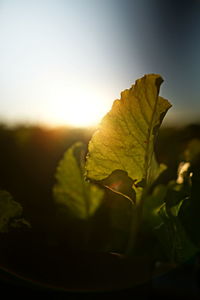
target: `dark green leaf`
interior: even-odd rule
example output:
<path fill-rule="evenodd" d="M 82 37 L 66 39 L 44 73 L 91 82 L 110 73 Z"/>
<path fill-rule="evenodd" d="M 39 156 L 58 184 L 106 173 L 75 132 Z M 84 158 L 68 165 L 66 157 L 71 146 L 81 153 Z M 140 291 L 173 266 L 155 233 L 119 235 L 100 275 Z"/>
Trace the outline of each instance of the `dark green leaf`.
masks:
<path fill-rule="evenodd" d="M 10 222 L 14 219 L 20 218 L 23 210 L 21 206 L 18 202 L 14 201 L 12 197 L 7 191 L 1 190 L 0 191 L 0 232 L 7 232 L 9 228 L 10 224 Z"/>

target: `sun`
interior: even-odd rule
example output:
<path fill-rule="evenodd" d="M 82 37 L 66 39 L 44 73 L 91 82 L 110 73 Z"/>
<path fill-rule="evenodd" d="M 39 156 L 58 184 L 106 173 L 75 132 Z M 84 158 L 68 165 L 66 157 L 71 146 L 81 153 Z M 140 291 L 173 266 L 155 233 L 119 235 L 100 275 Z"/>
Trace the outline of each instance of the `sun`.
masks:
<path fill-rule="evenodd" d="M 108 110 L 109 106 L 108 98 L 106 100 L 106 95 L 95 90 L 91 88 L 86 88 L 82 86 L 77 87 L 67 87 L 63 88 L 59 87 L 56 92 L 50 93 L 48 99 L 50 99 L 48 108 L 49 112 L 49 123 L 57 125 L 66 125 L 74 127 L 91 127 L 97 125 Z"/>
<path fill-rule="evenodd" d="M 64 124 L 76 127 L 88 127 L 97 125 L 99 123 L 105 112 L 104 106 L 102 105 L 102 101 L 95 95 L 92 97 L 88 95 L 74 95 L 69 98 L 63 99 L 60 103 L 59 107 L 55 107 L 54 114 L 54 122 L 57 123 Z"/>

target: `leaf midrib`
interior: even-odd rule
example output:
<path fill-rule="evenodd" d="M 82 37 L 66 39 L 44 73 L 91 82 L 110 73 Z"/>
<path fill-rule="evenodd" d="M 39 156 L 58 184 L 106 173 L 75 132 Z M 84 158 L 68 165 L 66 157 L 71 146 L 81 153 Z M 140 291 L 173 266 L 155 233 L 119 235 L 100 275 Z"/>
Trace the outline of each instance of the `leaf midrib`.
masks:
<path fill-rule="evenodd" d="M 148 184 L 147 181 L 149 171 L 149 167 L 151 164 L 152 159 L 153 155 L 153 150 L 149 155 L 150 139 L 152 133 L 154 117 L 155 117 L 157 105 L 158 103 L 159 96 L 158 93 L 156 99 L 151 118 L 148 132 L 147 137 L 147 143 L 145 156 L 144 169 L 144 174 L 145 186 L 146 188 Z M 150 158 L 149 156 L 150 154 Z"/>

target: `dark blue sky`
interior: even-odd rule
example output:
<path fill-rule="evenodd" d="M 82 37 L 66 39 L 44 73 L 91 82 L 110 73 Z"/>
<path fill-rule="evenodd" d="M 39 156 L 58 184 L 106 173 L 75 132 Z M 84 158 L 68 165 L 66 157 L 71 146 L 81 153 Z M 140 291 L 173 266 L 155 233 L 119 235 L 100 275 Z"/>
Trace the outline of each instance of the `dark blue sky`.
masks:
<path fill-rule="evenodd" d="M 166 118 L 166 122 L 181 122 L 185 123 L 199 121 L 200 115 L 200 1 L 196 0 L 185 1 L 176 0 L 53 0 L 0 0 L 0 119 L 11 122 L 20 121 L 57 124 L 88 125 L 95 124 L 110 108 L 114 99 L 118 98 L 121 91 L 129 87 L 138 78 L 148 73 L 160 73 L 165 80 L 161 89 L 161 95 L 170 100 L 173 105 Z"/>
<path fill-rule="evenodd" d="M 173 118 L 181 118 L 200 119 L 200 1 L 196 0 L 187 1 L 181 0 L 174 1 L 170 0 L 163 1 L 155 0 L 148 1 L 143 0 L 139 1 L 127 1 L 126 11 L 124 9 L 124 19 L 126 19 L 127 33 L 130 37 L 133 49 L 137 49 L 138 58 L 141 64 L 141 68 L 145 73 L 153 72 L 161 74 L 165 80 L 162 89 L 163 93 L 171 100 L 174 105 L 172 110 Z"/>

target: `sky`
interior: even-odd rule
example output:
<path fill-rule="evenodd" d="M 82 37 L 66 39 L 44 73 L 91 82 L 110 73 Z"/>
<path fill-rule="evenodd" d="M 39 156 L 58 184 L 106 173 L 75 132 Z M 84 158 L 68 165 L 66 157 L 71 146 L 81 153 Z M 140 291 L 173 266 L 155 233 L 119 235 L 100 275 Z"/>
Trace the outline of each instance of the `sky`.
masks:
<path fill-rule="evenodd" d="M 187 123 L 199 121 L 200 115 L 200 0 L 192 0 L 93 0 L 0 0 L 0 121 L 11 122 L 42 123 L 52 125 L 59 125 L 86 126 L 95 125 L 111 107 L 114 100 L 120 97 L 120 92 L 130 87 L 137 79 L 148 73 L 158 73 L 163 77 L 164 82 L 159 93 L 173 104 L 166 118 L 166 123 Z"/>

